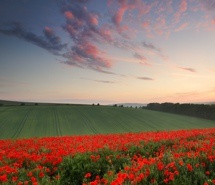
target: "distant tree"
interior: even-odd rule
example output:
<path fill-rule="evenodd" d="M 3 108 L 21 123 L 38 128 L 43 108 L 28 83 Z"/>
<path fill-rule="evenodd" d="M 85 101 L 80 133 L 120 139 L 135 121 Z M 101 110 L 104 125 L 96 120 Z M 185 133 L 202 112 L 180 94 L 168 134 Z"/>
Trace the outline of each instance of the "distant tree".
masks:
<path fill-rule="evenodd" d="M 187 103 L 183 104 L 175 103 L 169 103 L 165 102 L 167 103 L 149 103 L 146 108 L 152 110 L 167 112 L 179 114 L 190 116 L 198 117 L 202 118 L 215 120 L 215 106 L 211 105 L 199 104 L 193 104 Z"/>
<path fill-rule="evenodd" d="M 94 104 L 93 102 L 92 106 L 96 105 Z"/>
<path fill-rule="evenodd" d="M 38 103 L 35 103 L 35 106 L 38 106 Z"/>
<path fill-rule="evenodd" d="M 0 105 L 1 106 L 3 106 L 2 102 Z"/>
<path fill-rule="evenodd" d="M 117 104 L 112 105 L 115 107 L 117 107 Z"/>
<path fill-rule="evenodd" d="M 135 108 L 137 109 L 137 105 Z"/>
<path fill-rule="evenodd" d="M 99 102 L 97 105 L 98 106 L 100 106 Z"/>
<path fill-rule="evenodd" d="M 131 105 L 130 108 L 133 108 Z"/>
<path fill-rule="evenodd" d="M 120 107 L 125 107 L 122 105 L 120 105 Z"/>
<path fill-rule="evenodd" d="M 19 105 L 24 106 L 25 106 L 25 103 L 22 103 Z"/>

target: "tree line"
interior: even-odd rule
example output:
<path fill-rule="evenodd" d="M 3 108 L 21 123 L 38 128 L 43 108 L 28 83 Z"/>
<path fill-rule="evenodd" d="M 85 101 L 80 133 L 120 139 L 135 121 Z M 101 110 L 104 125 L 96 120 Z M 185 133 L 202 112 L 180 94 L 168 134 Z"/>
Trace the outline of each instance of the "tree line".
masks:
<path fill-rule="evenodd" d="M 208 119 L 215 120 L 215 104 L 210 105 L 202 104 L 191 104 L 187 103 L 183 104 L 177 103 L 148 103 L 146 109 L 147 109 L 166 112 L 179 114 L 191 116 Z"/>

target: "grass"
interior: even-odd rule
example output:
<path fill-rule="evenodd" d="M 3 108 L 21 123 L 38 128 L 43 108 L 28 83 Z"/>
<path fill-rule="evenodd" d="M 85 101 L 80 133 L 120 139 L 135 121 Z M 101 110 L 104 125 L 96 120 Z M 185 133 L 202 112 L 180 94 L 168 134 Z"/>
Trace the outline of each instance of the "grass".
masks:
<path fill-rule="evenodd" d="M 24 138 L 50 136 L 73 135 L 98 134 L 118 133 L 131 132 L 148 131 L 171 130 L 215 127 L 215 123 L 214 121 L 185 116 L 142 109 L 127 108 L 104 106 L 84 106 L 48 105 L 46 106 L 6 106 L 0 107 L 0 139 L 14 138 Z"/>

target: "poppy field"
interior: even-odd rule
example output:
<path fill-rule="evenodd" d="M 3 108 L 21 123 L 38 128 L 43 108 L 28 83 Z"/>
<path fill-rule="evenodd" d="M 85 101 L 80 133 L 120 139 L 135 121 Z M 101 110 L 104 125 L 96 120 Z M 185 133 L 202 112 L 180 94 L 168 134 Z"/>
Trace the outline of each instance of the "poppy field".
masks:
<path fill-rule="evenodd" d="M 73 136 L 51 137 L 9 140 L 0 140 L 0 184 L 7 185 L 11 184 L 26 185 L 46 184 L 75 185 L 81 184 L 86 185 L 103 185 L 101 184 L 114 185 L 147 184 L 162 185 L 168 184 L 175 185 L 186 185 L 190 184 L 205 185 L 215 184 L 215 128 L 209 129 L 184 130 L 172 131 L 146 132 L 117 134 Z"/>

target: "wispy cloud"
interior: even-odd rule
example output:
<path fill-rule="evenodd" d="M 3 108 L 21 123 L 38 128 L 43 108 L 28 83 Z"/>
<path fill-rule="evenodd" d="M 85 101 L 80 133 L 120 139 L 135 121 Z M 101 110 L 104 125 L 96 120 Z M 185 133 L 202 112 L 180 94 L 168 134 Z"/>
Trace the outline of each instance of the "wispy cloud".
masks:
<path fill-rule="evenodd" d="M 176 27 L 175 32 L 178 32 L 184 30 L 189 24 L 186 22 L 182 24 L 177 28 Z"/>
<path fill-rule="evenodd" d="M 94 80 L 95 82 L 106 83 L 116 83 L 112 81 L 101 80 Z"/>
<path fill-rule="evenodd" d="M 95 70 L 105 68 L 110 68 L 112 64 L 111 65 L 111 61 L 103 56 L 104 54 L 105 53 L 98 49 L 98 47 L 89 42 L 85 41 L 85 42 L 78 44 L 77 44 L 71 48 L 70 52 L 68 52 L 62 55 L 62 56 L 68 60 L 64 62 L 64 63 L 75 66 L 84 68 L 85 67 L 91 68 Z"/>
<path fill-rule="evenodd" d="M 137 42 L 136 39 L 132 40 L 129 36 L 137 32 L 139 33 L 144 32 L 148 35 L 160 35 L 169 34 L 175 31 L 181 31 L 190 25 L 189 20 L 185 22 L 182 20 L 176 24 L 173 19 L 169 19 L 175 12 L 180 17 L 187 14 L 191 1 L 185 0 L 179 0 L 176 4 L 171 0 L 156 1 L 124 0 L 111 0 L 107 1 L 108 6 L 106 10 L 104 6 L 105 13 L 95 8 L 88 8 L 88 5 L 93 1 L 83 0 L 76 1 L 66 0 L 64 1 L 59 1 L 58 3 L 63 19 L 64 23 L 60 25 L 67 35 L 69 35 L 68 43 L 62 43 L 62 39 L 57 35 L 51 27 L 47 26 L 41 30 L 41 36 L 27 30 L 21 23 L 12 23 L 4 25 L 0 25 L 0 33 L 18 37 L 42 48 L 47 50 L 52 53 L 59 56 L 62 64 L 87 69 L 89 69 L 106 74 L 118 75 L 110 70 L 113 68 L 114 62 L 110 53 L 106 52 L 104 48 L 113 47 L 118 49 L 127 51 L 130 55 L 139 60 L 142 65 L 149 65 L 148 55 L 142 54 L 142 50 L 146 51 L 151 54 L 160 57 L 165 60 L 167 58 L 161 48 L 160 48 L 150 41 Z M 200 0 L 201 2 L 207 9 L 215 7 L 213 0 Z M 129 34 L 128 38 L 125 33 Z M 144 28 L 142 29 L 135 29 L 137 28 Z M 100 45 L 104 46 L 103 49 Z"/>
<path fill-rule="evenodd" d="M 110 35 L 108 33 L 110 32 L 104 30 L 100 32 L 97 26 L 99 22 L 99 16 L 97 13 L 88 11 L 87 7 L 83 5 L 83 2 L 72 2 L 74 3 L 62 4 L 61 10 L 66 19 L 66 23 L 63 27 L 64 30 L 69 33 L 70 36 L 74 43 L 70 50 L 62 55 L 67 60 L 61 63 L 73 66 L 92 69 L 97 71 L 109 74 L 110 73 L 103 70 L 108 69 L 112 66 L 112 63 L 104 51 L 100 50 L 92 40 L 98 41 L 98 42 L 102 39 L 108 42 L 112 40 Z M 100 40 L 97 39 L 98 36 Z"/>
<path fill-rule="evenodd" d="M 146 57 L 136 52 L 135 52 L 133 56 L 142 62 L 139 62 L 144 65 L 150 65 L 148 62 Z"/>
<path fill-rule="evenodd" d="M 153 44 L 152 43 L 143 41 L 142 43 L 143 47 L 149 50 L 156 51 L 157 52 L 161 52 L 161 50 Z"/>
<path fill-rule="evenodd" d="M 215 10 L 215 1 L 213 0 L 200 0 L 200 1 L 206 10 L 213 11 Z"/>
<path fill-rule="evenodd" d="M 111 84 L 116 83 L 114 81 L 104 80 L 98 80 L 86 78 L 80 78 L 80 79 L 92 81 L 102 83 Z"/>
<path fill-rule="evenodd" d="M 155 79 L 148 77 L 136 77 L 137 79 L 149 81 L 153 81 Z"/>
<path fill-rule="evenodd" d="M 181 67 L 177 67 L 180 69 L 191 72 L 196 73 L 197 71 L 193 68 L 189 68 Z"/>
<path fill-rule="evenodd" d="M 166 60 L 168 58 L 159 47 L 158 47 L 152 43 L 143 41 L 142 44 L 143 47 L 153 53 L 158 56 L 164 60 Z"/>
<path fill-rule="evenodd" d="M 180 5 L 179 10 L 181 13 L 186 11 L 187 9 L 187 3 L 188 5 L 187 0 L 181 0 L 181 1 Z"/>
<path fill-rule="evenodd" d="M 174 15 L 174 22 L 177 23 L 180 21 L 183 14 L 184 13 L 187 11 L 188 4 L 187 0 L 181 0 L 179 6 L 179 8 Z"/>
<path fill-rule="evenodd" d="M 61 11 L 65 17 L 66 21 L 62 28 L 69 34 L 74 43 L 70 50 L 63 54 L 63 57 L 67 59 L 61 63 L 73 66 L 84 68 L 92 69 L 98 72 L 109 74 L 116 74 L 107 70 L 110 70 L 112 66 L 112 61 L 110 56 L 106 52 L 101 50 L 96 44 L 105 44 L 113 46 L 124 50 L 133 51 L 138 46 L 134 43 L 130 42 L 125 38 L 116 38 L 113 36 L 117 33 L 113 26 L 107 23 L 98 25 L 100 22 L 100 14 L 93 12 L 89 11 L 85 5 L 85 2 L 80 2 L 75 2 L 62 4 Z M 123 11 L 121 9 L 115 16 L 115 24 L 119 24 L 123 15 Z"/>
<path fill-rule="evenodd" d="M 59 55 L 59 52 L 66 48 L 67 46 L 67 44 L 63 44 L 61 41 L 60 37 L 56 36 L 52 29 L 48 27 L 45 27 L 43 31 L 44 36 L 39 36 L 31 32 L 26 30 L 22 24 L 17 22 L 13 22 L 11 23 L 7 23 L 0 25 L 0 33 L 11 36 L 14 36 L 27 41 L 42 48 L 47 50 L 52 53 L 56 55 Z"/>

